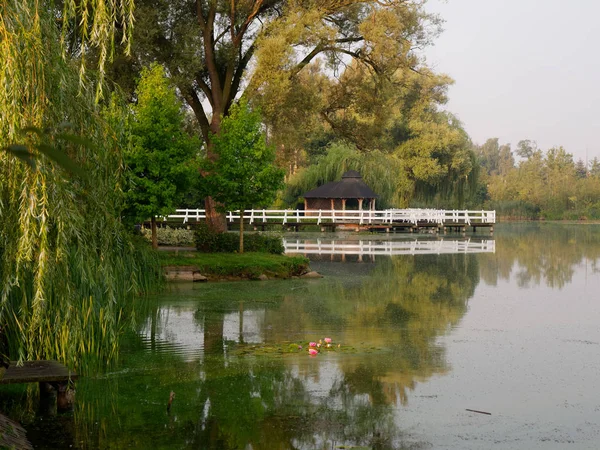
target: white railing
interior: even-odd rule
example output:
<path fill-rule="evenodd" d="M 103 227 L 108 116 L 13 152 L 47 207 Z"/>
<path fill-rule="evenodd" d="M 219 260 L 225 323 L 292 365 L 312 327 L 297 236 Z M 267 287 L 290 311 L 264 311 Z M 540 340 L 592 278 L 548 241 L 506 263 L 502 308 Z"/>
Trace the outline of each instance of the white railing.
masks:
<path fill-rule="evenodd" d="M 314 241 L 300 240 L 292 240 L 283 238 L 285 253 L 330 255 L 403 255 L 436 254 L 477 253 L 495 253 L 495 240 L 483 240 L 473 241 L 469 239 L 465 240 L 425 240 L 393 241 L 346 241 L 318 240 Z"/>
<path fill-rule="evenodd" d="M 252 209 L 244 212 L 244 219 L 248 219 L 250 223 L 258 222 L 289 223 L 313 223 L 317 224 L 328 223 L 348 223 L 364 225 L 368 224 L 379 225 L 405 223 L 415 225 L 422 223 L 435 223 L 439 225 L 475 225 L 479 223 L 492 224 L 496 222 L 495 211 L 475 210 L 446 210 L 424 209 L 398 209 L 376 210 L 268 210 L 264 209 L 256 210 Z M 175 213 L 162 218 L 166 220 L 180 219 L 185 223 L 191 220 L 197 221 L 206 217 L 204 209 L 177 209 Z M 226 213 L 227 221 L 233 222 L 240 219 L 240 211 L 230 211 Z"/>

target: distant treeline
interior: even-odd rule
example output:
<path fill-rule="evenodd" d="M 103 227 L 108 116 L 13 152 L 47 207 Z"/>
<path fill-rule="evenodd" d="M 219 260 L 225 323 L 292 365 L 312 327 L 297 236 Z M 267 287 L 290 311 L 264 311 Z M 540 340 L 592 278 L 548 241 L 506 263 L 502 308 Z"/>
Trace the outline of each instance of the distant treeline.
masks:
<path fill-rule="evenodd" d="M 474 148 L 482 167 L 479 179 L 480 186 L 478 190 L 479 199 L 483 207 L 496 210 L 501 219 L 550 219 L 555 220 L 600 219 L 600 162 L 597 157 L 587 163 L 582 160 L 574 161 L 573 156 L 562 147 L 554 147 L 544 151 L 538 148 L 535 142 L 527 140 L 520 141 L 513 154 L 510 144 L 500 145 L 497 137 L 488 140 L 482 145 L 475 145 Z"/>

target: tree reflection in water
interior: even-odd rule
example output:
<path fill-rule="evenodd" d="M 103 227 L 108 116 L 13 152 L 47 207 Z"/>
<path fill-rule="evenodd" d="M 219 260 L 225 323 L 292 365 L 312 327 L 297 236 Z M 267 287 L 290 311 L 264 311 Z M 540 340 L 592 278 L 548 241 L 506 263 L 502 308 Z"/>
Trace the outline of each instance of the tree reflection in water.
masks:
<path fill-rule="evenodd" d="M 570 225 L 554 223 L 528 223 L 524 224 L 511 224 L 501 229 L 496 240 L 496 254 L 482 254 L 480 259 L 482 280 L 487 284 L 496 286 L 499 280 L 509 280 L 514 276 L 519 287 L 528 288 L 545 284 L 552 288 L 561 288 L 571 282 L 575 267 L 580 264 L 589 264 L 589 271 L 598 271 L 598 262 L 600 258 L 600 228 L 596 224 L 580 223 Z"/>
<path fill-rule="evenodd" d="M 120 367 L 107 375 L 79 380 L 72 442 L 81 448 L 200 448 L 305 449 L 360 446 L 368 448 L 419 448 L 418 444 L 407 442 L 400 426 L 401 406 L 409 402 L 409 394 L 417 383 L 449 370 L 438 338 L 459 322 L 479 280 L 477 254 L 382 257 L 365 276 L 332 277 L 310 283 L 303 280 L 266 283 L 228 283 L 184 289 L 158 299 L 138 334 L 124 338 Z M 241 354 L 235 350 L 251 340 L 258 348 L 322 338 L 328 334 L 352 352 L 340 351 L 311 358 L 304 352 L 288 354 L 261 352 Z M 170 413 L 165 410 L 171 390 L 176 394 Z"/>

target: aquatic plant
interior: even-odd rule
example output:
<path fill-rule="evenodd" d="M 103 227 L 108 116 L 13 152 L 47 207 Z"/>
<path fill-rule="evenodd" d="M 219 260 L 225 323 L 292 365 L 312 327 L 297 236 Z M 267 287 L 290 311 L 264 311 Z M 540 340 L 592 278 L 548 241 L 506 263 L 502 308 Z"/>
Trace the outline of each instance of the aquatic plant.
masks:
<path fill-rule="evenodd" d="M 309 355 L 315 355 L 319 353 L 332 351 L 344 353 L 357 353 L 358 349 L 352 346 L 346 345 L 342 346 L 341 344 L 334 345 L 332 340 L 324 345 L 314 341 L 298 344 L 297 342 L 273 344 L 237 344 L 235 349 L 230 350 L 232 354 L 243 355 L 263 356 L 277 354 L 282 355 L 297 354 L 306 348 Z M 365 346 L 360 349 L 361 352 L 379 352 L 383 349 L 370 346 Z"/>

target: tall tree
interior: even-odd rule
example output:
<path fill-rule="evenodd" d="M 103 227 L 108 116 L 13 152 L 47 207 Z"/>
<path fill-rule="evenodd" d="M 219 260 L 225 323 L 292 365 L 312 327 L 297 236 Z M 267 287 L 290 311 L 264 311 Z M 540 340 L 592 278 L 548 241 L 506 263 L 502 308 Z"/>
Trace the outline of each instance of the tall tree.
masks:
<path fill-rule="evenodd" d="M 425 108 L 422 112 L 414 117 L 409 123 L 408 129 L 411 137 L 399 146 L 395 154 L 399 158 L 404 169 L 403 175 L 414 185 L 411 195 L 403 200 L 401 206 L 406 207 L 415 195 L 420 201 L 429 202 L 434 199 L 437 204 L 445 204 L 449 206 L 462 207 L 465 199 L 465 194 L 473 194 L 477 181 L 476 159 L 472 151 L 472 145 L 468 136 L 457 119 L 450 114 Z"/>
<path fill-rule="evenodd" d="M 498 173 L 502 176 L 506 175 L 514 168 L 515 162 L 514 157 L 512 153 L 510 144 L 505 144 L 499 147 L 498 162 Z"/>
<path fill-rule="evenodd" d="M 485 169 L 488 174 L 492 175 L 498 173 L 499 162 L 500 154 L 500 146 L 498 138 L 489 138 L 482 146 L 478 146 L 476 150 L 480 159 L 481 164 Z"/>
<path fill-rule="evenodd" d="M 149 68 L 143 70 L 137 89 L 137 103 L 133 108 L 133 113 L 131 130 L 132 138 L 131 146 L 125 153 L 125 161 L 129 169 L 128 173 L 129 187 L 126 193 L 128 210 L 138 222 L 151 218 L 152 236 L 152 246 L 158 248 L 156 216 L 170 213 L 182 199 L 193 178 L 194 172 L 194 160 L 200 146 L 199 141 L 189 136 L 184 130 L 184 117 L 181 104 L 164 73 L 162 66 L 154 64 Z"/>
<path fill-rule="evenodd" d="M 533 156 L 534 153 L 538 150 L 537 145 L 535 141 L 527 140 L 522 140 L 518 142 L 516 152 L 518 156 L 524 159 L 528 159 Z"/>
<path fill-rule="evenodd" d="M 577 178 L 580 179 L 587 177 L 588 173 L 587 166 L 586 168 L 586 164 L 581 158 L 576 162 L 575 169 Z"/>
<path fill-rule="evenodd" d="M 242 101 L 239 105 L 232 106 L 229 115 L 222 120 L 220 134 L 211 136 L 211 141 L 214 153 L 218 156 L 216 160 L 207 159 L 203 167 L 206 171 L 205 182 L 207 191 L 226 208 L 240 211 L 240 253 L 244 252 L 244 223 L 243 218 L 245 210 L 257 205 L 267 206 L 275 199 L 277 190 L 282 187 L 284 171 L 274 166 L 275 154 L 274 148 L 267 145 L 264 134 L 261 129 L 261 117 L 257 111 L 251 111 L 246 101 Z"/>
<path fill-rule="evenodd" d="M 300 170 L 288 180 L 283 200 L 288 205 L 295 208 L 303 194 L 309 190 L 331 181 L 338 181 L 347 170 L 355 170 L 360 172 L 366 182 L 379 196 L 377 203 L 382 209 L 401 205 L 404 199 L 409 198 L 413 188 L 412 182 L 403 176 L 401 162 L 393 156 L 376 150 L 368 152 L 360 152 L 353 146 L 344 142 L 333 142 L 327 149 L 326 154 L 322 156 L 313 164 Z"/>
<path fill-rule="evenodd" d="M 600 177 L 600 160 L 596 157 L 594 157 L 592 161 L 590 163 L 590 175 L 594 177 Z"/>
<path fill-rule="evenodd" d="M 209 158 L 215 158 L 208 134 L 220 134 L 222 116 L 226 117 L 235 98 L 249 85 L 252 92 L 270 91 L 283 94 L 293 89 L 295 76 L 304 68 L 322 54 L 330 69 L 340 72 L 350 58 L 360 61 L 381 77 L 402 67 L 418 70 L 420 63 L 415 50 L 428 44 L 432 35 L 437 31 L 437 20 L 426 13 L 421 0 L 326 0 L 318 2 L 304 2 L 292 0 L 261 0 L 243 1 L 207 0 L 140 0 L 136 4 L 137 24 L 135 53 L 138 58 L 162 62 L 176 83 L 181 93 L 194 112 L 206 143 Z M 206 204 L 208 222 L 215 228 L 225 229 L 224 219 L 215 213 L 215 202 L 208 197 Z M 248 76 L 251 60 L 255 70 Z"/>

